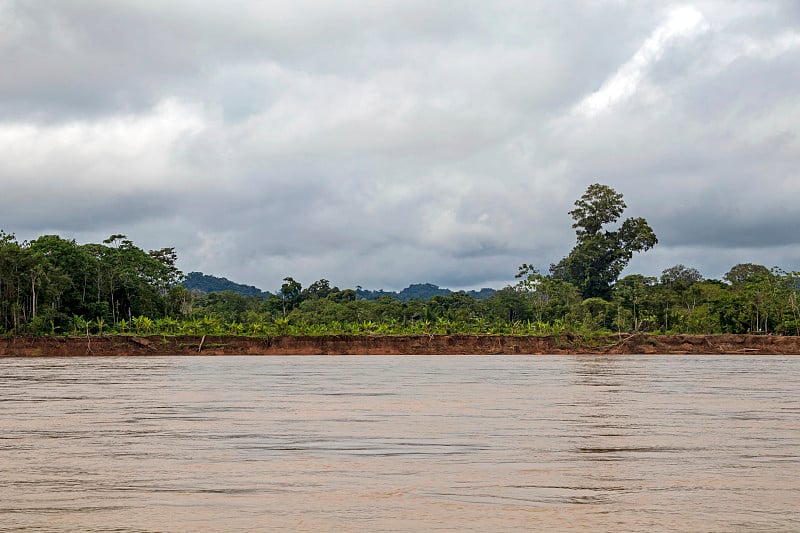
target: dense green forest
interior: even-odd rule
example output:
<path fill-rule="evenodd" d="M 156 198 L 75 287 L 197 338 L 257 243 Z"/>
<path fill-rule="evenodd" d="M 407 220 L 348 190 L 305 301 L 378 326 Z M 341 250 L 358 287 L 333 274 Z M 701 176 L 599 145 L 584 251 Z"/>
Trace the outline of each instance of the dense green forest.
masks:
<path fill-rule="evenodd" d="M 206 292 L 180 284 L 186 278 L 177 268 L 174 248 L 144 251 L 122 235 L 113 235 L 99 244 L 79 244 L 52 234 L 22 242 L 0 229 L 0 334 L 73 335 L 107 334 L 172 334 L 307 335 L 352 334 L 548 334 L 575 333 L 589 335 L 622 332 L 683 333 L 751 333 L 800 335 L 800 273 L 748 263 L 734 265 L 722 280 L 706 279 L 694 268 L 678 265 L 665 269 L 659 278 L 633 274 L 618 278 L 633 254 L 655 246 L 657 237 L 643 218 L 628 218 L 616 229 L 604 229 L 617 221 L 626 207 L 620 194 L 606 186 L 594 184 L 576 203 L 572 215 L 578 241 L 570 254 L 544 274 L 532 265 L 522 264 L 517 275 L 518 282 L 499 290 L 471 293 L 446 291 L 426 298 L 357 289 L 339 289 L 323 278 L 305 287 L 289 276 L 275 294 L 227 281 L 233 290 Z M 193 272 L 195 281 L 209 283 L 219 279 Z M 411 285 L 413 291 L 433 290 L 434 285 Z M 252 295 L 235 291 L 245 287 Z"/>

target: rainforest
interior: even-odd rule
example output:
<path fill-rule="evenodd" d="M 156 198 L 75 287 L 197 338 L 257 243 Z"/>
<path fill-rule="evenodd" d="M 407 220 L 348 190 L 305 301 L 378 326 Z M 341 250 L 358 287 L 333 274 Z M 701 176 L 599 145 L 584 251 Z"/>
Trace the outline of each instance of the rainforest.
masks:
<path fill-rule="evenodd" d="M 13 235 L 0 232 L 0 333 L 45 335 L 166 334 L 272 336 L 276 335 L 463 334 L 543 335 L 565 333 L 595 334 L 629 332 L 672 334 L 763 333 L 800 336 L 800 273 L 748 263 L 734 265 L 722 280 L 706 279 L 695 269 L 681 265 L 670 266 L 657 278 L 632 273 L 615 281 L 606 299 L 595 295 L 584 299 L 578 287 L 565 280 L 526 269 L 517 283 L 496 291 L 489 297 L 480 299 L 462 292 L 405 301 L 386 295 L 370 300 L 358 298 L 356 289 L 340 289 L 323 278 L 305 287 L 288 276 L 279 291 L 272 294 L 250 296 L 231 291 L 204 293 L 181 286 L 183 275 L 175 266 L 176 253 L 170 248 L 145 252 L 120 235 L 101 243 L 81 244 L 53 235 L 44 235 L 30 242 L 17 242 Z"/>
<path fill-rule="evenodd" d="M 658 240 L 644 218 L 629 218 L 614 226 L 626 207 L 621 195 L 606 185 L 592 184 L 570 212 L 575 222 L 576 244 L 571 253 L 544 273 L 529 263 L 518 267 L 517 282 L 495 291 L 457 292 L 402 300 L 385 293 L 368 300 L 360 288 L 338 288 L 323 278 L 305 287 L 289 275 L 275 293 L 263 293 L 251 286 L 245 291 L 204 292 L 182 286 L 185 276 L 178 268 L 175 248 L 144 251 L 122 234 L 112 235 L 101 243 L 82 244 L 56 235 L 45 235 L 19 243 L 14 234 L 0 230 L 0 334 L 50 336 L 153 335 L 318 336 L 343 335 L 549 335 L 576 334 L 591 336 L 627 333 L 673 334 L 751 334 L 800 335 L 800 272 L 750 263 L 734 264 L 722 279 L 707 279 L 695 268 L 678 264 L 664 269 L 659 277 L 634 274 L 619 277 L 633 254 L 650 249 Z"/>

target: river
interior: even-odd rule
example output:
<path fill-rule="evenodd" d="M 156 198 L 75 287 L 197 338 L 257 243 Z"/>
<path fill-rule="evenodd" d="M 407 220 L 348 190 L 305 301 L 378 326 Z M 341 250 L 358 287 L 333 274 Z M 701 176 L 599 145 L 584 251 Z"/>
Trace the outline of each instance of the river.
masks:
<path fill-rule="evenodd" d="M 800 356 L 630 356 L 375 356 L 23 358 L 0 359 L 0 531 L 112 531 L 117 532 L 254 531 L 800 531 Z"/>

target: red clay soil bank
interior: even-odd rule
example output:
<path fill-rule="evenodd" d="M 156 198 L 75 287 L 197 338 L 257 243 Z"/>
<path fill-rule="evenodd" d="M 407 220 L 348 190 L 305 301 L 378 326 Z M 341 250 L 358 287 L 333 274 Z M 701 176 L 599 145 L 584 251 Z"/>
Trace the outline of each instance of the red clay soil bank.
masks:
<path fill-rule="evenodd" d="M 44 337 L 28 337 L 22 336 L 0 339 L 0 356 L 119 356 L 152 355 L 373 355 L 389 354 L 426 355 L 559 354 L 800 354 L 800 336 L 714 335 L 651 335 L 637 334 L 588 339 L 570 335 L 542 337 L 522 336 L 454 335 L 372 336 L 274 337 L 270 338 L 170 336 L 105 336 L 86 338 Z"/>

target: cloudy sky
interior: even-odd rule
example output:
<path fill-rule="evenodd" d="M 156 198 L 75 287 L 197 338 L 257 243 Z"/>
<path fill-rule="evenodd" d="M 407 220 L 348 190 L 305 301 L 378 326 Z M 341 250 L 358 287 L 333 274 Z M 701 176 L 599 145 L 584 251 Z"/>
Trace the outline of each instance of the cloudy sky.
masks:
<path fill-rule="evenodd" d="M 703 0 L 686 2 L 627 0 L 390 1 L 0 0 L 0 227 L 24 240 L 51 233 L 95 243 L 114 233 L 123 233 L 144 249 L 176 246 L 183 271 L 200 270 L 273 291 L 287 275 L 307 284 L 323 277 L 342 287 L 399 289 L 418 281 L 454 288 L 503 287 L 524 261 L 545 270 L 575 245 L 568 210 L 591 182 L 607 183 L 625 196 L 628 216 L 645 216 L 660 238 L 656 248 L 635 258 L 627 271 L 655 275 L 678 262 L 698 268 L 706 277 L 719 277 L 739 261 L 800 270 L 800 3 L 796 0 Z"/>

